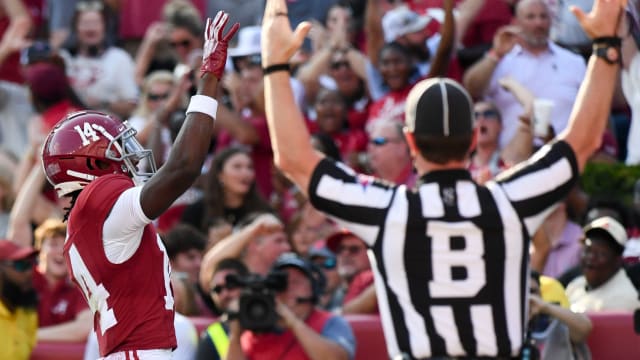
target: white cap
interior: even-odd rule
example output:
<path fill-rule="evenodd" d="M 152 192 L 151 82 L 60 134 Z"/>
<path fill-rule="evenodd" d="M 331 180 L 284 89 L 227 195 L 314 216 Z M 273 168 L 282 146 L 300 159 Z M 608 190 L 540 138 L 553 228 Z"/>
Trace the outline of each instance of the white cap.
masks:
<path fill-rule="evenodd" d="M 385 42 L 391 42 L 403 35 L 419 31 L 425 28 L 432 18 L 427 15 L 420 15 L 410 9 L 406 5 L 402 5 L 387 12 L 382 19 L 382 25 L 384 32 Z"/>
<path fill-rule="evenodd" d="M 247 26 L 240 29 L 238 35 L 238 41 L 237 46 L 228 50 L 229 57 L 236 57 L 253 55 L 257 55 L 261 53 L 261 26 Z"/>
<path fill-rule="evenodd" d="M 596 219 L 589 223 L 584 229 L 585 236 L 588 237 L 590 232 L 603 231 L 607 233 L 611 239 L 615 241 L 619 245 L 624 248 L 628 238 L 626 230 L 620 223 L 613 218 L 609 216 L 605 216 Z"/>

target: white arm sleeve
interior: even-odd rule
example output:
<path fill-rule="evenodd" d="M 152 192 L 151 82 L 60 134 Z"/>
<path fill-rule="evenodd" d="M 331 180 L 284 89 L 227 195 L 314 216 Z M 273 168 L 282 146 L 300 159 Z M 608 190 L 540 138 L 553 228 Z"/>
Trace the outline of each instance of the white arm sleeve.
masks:
<path fill-rule="evenodd" d="M 144 227 L 152 221 L 144 213 L 141 207 L 140 201 L 140 197 L 142 186 L 137 186 L 126 190 L 122 193 L 115 203 L 110 213 L 105 221 L 103 229 L 103 243 L 106 256 L 109 261 L 116 264 L 121 264 L 130 258 L 135 252 L 140 244 Z"/>

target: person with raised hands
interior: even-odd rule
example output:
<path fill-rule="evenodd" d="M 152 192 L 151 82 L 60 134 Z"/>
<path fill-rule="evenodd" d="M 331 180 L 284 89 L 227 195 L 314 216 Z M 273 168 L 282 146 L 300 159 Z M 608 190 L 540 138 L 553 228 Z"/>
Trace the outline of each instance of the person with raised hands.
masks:
<path fill-rule="evenodd" d="M 262 61 L 265 77 L 266 111 L 276 165 L 305 192 L 314 208 L 329 214 L 336 223 L 357 235 L 367 244 L 373 270 L 382 325 L 390 358 L 468 357 L 473 358 L 513 358 L 518 356 L 524 341 L 529 280 L 527 251 L 531 237 L 541 225 L 545 217 L 573 188 L 587 160 L 598 147 L 607 121 L 620 64 L 620 39 L 617 34 L 618 23 L 627 0 L 595 0 L 593 8 L 588 14 L 575 7 L 571 9 L 595 46 L 567 128 L 530 158 L 482 185 L 475 183 L 465 168 L 473 135 L 473 104 L 467 91 L 455 81 L 443 78 L 427 79 L 416 84 L 407 97 L 405 134 L 420 181 L 414 190 L 402 185 L 394 185 L 360 174 L 315 152 L 309 143 L 309 136 L 301 114 L 296 108 L 289 83 L 288 61 L 302 43 L 310 24 L 302 23 L 293 32 L 288 21 L 286 0 L 267 0 L 262 35 Z"/>
<path fill-rule="evenodd" d="M 65 217 L 68 222 L 68 234 L 64 246 L 64 257 L 73 279 L 86 298 L 94 317 L 94 330 L 98 339 L 100 356 L 106 359 L 170 359 L 177 345 L 174 327 L 175 306 L 170 280 L 170 265 L 166 250 L 152 222 L 166 210 L 198 177 L 208 152 L 217 111 L 217 86 L 225 67 L 228 43 L 240 25 L 235 24 L 224 34 L 229 15 L 220 11 L 215 18 L 207 20 L 203 57 L 197 94 L 191 98 L 186 118 L 169 157 L 158 172 L 142 173 L 136 165 L 145 159 L 153 171 L 155 166 L 151 152 L 142 148 L 135 138 L 136 131 L 127 124 L 100 112 L 81 112 L 70 114 L 57 125 L 46 138 L 43 151 L 43 163 L 46 175 L 60 197 L 71 197 L 71 204 Z"/>

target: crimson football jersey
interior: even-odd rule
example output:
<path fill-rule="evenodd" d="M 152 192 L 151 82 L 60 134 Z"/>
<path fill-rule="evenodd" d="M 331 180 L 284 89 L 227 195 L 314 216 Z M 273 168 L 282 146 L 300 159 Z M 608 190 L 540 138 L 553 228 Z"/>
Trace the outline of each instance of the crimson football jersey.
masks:
<path fill-rule="evenodd" d="M 104 250 L 102 234 L 105 221 L 117 199 L 126 190 L 134 186 L 132 180 L 124 175 L 106 175 L 94 180 L 82 190 L 70 214 L 68 225 L 68 233 L 64 248 L 64 254 L 73 279 L 84 294 L 94 314 L 94 330 L 97 334 L 101 357 L 116 352 L 129 350 L 170 349 L 177 347 L 174 329 L 174 309 L 173 296 L 169 278 L 170 270 L 169 260 L 162 242 L 151 224 L 145 226 L 139 247 L 129 259 L 120 264 L 111 263 L 107 258 Z"/>

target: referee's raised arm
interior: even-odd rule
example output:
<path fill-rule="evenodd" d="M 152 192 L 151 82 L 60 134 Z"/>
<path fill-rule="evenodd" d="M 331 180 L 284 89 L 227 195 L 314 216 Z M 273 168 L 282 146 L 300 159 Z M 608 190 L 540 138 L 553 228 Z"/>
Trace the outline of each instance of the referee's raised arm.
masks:
<path fill-rule="evenodd" d="M 274 157 L 275 164 L 294 181 L 306 195 L 309 179 L 313 170 L 322 156 L 311 147 L 309 134 L 300 111 L 295 104 L 291 87 L 288 61 L 301 45 L 311 26 L 309 22 L 302 22 L 293 33 L 287 14 L 287 7 L 284 0 L 267 0 L 262 26 L 262 63 L 264 70 L 265 101 L 266 114 Z"/>
<path fill-rule="evenodd" d="M 585 32 L 593 41 L 594 51 L 589 60 L 586 75 L 581 86 L 566 129 L 557 138 L 563 139 L 573 148 L 578 162 L 579 170 L 583 169 L 584 165 L 593 152 L 599 148 L 601 140 L 609 115 L 617 77 L 621 62 L 621 40 L 618 34 L 620 20 L 627 2 L 626 0 L 596 0 L 590 13 L 586 14 L 579 8 L 573 6 L 571 10 L 577 18 Z"/>

